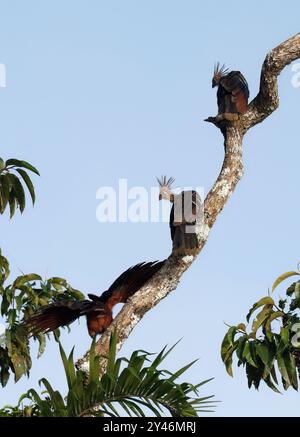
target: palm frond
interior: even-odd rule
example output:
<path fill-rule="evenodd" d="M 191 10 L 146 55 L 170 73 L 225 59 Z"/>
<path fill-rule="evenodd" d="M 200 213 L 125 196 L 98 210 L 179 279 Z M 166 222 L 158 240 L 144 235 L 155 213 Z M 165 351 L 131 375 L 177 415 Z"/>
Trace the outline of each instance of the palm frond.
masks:
<path fill-rule="evenodd" d="M 173 350 L 174 346 L 168 349 L 166 347 L 151 361 L 152 354 L 139 350 L 132 353 L 129 359 L 116 357 L 117 336 L 112 334 L 110 342 L 110 348 L 108 353 L 105 373 L 99 379 L 99 357 L 95 353 L 95 341 L 93 341 L 90 351 L 89 379 L 87 383 L 83 372 L 75 369 L 73 358 L 73 348 L 68 358 L 60 344 L 61 356 L 69 389 L 67 396 L 63 397 L 57 390 L 53 389 L 50 383 L 44 378 L 39 382 L 47 389 L 43 399 L 33 390 L 29 390 L 26 396 L 33 403 L 35 414 L 43 416 L 107 416 L 111 417 L 128 416 L 142 417 L 146 415 L 161 417 L 168 414 L 174 417 L 196 417 L 199 413 L 211 411 L 215 403 L 210 400 L 213 396 L 199 397 L 199 388 L 211 380 L 203 381 L 195 385 L 186 382 L 180 383 L 175 382 L 190 367 L 196 362 L 194 361 L 174 372 L 159 368 L 168 354 Z"/>

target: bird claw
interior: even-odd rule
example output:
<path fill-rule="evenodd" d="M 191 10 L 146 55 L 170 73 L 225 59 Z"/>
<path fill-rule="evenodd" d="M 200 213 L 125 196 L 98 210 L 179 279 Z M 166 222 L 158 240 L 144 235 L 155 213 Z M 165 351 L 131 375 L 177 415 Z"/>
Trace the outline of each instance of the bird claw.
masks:
<path fill-rule="evenodd" d="M 218 115 L 214 117 L 209 117 L 206 119 L 204 121 L 212 123 L 216 125 L 222 124 L 224 122 L 235 122 L 239 120 L 240 119 L 240 115 L 235 113 L 223 113 Z"/>

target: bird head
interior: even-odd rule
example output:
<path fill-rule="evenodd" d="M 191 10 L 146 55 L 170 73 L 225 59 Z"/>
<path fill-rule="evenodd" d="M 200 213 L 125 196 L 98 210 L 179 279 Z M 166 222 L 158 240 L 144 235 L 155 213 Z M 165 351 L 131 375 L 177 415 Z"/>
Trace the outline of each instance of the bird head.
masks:
<path fill-rule="evenodd" d="M 159 195 L 159 200 L 166 199 L 164 200 L 169 200 L 172 198 L 173 194 L 171 190 L 171 187 L 175 180 L 173 177 L 167 178 L 167 176 L 163 176 L 159 179 L 158 177 L 157 179 L 160 188 Z"/>
<path fill-rule="evenodd" d="M 221 67 L 220 64 L 219 62 L 215 64 L 214 68 L 214 72 L 212 82 L 212 88 L 213 88 L 219 85 L 219 83 L 222 77 L 226 75 L 228 73 L 228 69 L 226 69 L 224 63 Z"/>

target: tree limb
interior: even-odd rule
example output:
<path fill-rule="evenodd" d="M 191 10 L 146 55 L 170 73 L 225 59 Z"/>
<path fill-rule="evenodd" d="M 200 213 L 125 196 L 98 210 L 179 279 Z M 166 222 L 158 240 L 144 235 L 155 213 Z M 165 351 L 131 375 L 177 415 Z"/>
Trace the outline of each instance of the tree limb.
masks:
<path fill-rule="evenodd" d="M 224 120 L 219 117 L 209 117 L 206 121 L 214 124 L 223 133 L 225 154 L 223 164 L 219 176 L 204 201 L 204 219 L 198 234 L 198 250 L 195 256 L 174 257 L 171 253 L 162 269 L 141 289 L 129 299 L 106 332 L 102 335 L 97 344 L 96 351 L 99 355 L 106 355 L 108 349 L 111 332 L 116 329 L 118 337 L 118 350 L 119 350 L 136 325 L 142 318 L 146 312 L 155 306 L 172 291 L 176 288 L 183 274 L 195 260 L 207 241 L 209 234 L 218 216 L 233 193 L 236 186 L 243 174 L 243 164 L 242 160 L 243 148 L 243 138 L 248 129 L 261 122 L 277 109 L 279 102 L 277 78 L 284 67 L 300 57 L 300 32 L 272 50 L 266 57 L 262 67 L 259 93 L 249 105 L 248 111 L 237 120 Z M 78 369 L 88 372 L 88 353 L 82 358 L 75 363 Z M 106 360 L 102 360 L 102 370 L 104 369 Z"/>

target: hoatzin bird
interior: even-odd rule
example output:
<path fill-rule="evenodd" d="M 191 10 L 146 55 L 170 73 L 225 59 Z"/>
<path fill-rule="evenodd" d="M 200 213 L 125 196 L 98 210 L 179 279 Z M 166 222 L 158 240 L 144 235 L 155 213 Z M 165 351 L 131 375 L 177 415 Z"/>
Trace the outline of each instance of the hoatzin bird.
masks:
<path fill-rule="evenodd" d="M 218 112 L 218 116 L 223 115 L 223 118 L 228 120 L 238 118 L 238 115 L 244 114 L 247 110 L 248 106 L 249 90 L 248 84 L 245 78 L 240 71 L 234 71 L 228 72 L 224 65 L 222 67 L 218 62 L 214 69 L 214 73 L 212 81 L 212 88 L 218 86 L 217 94 Z M 234 116 L 229 116 L 232 114 L 237 114 Z"/>
<path fill-rule="evenodd" d="M 113 307 L 119 303 L 125 303 L 127 299 L 139 290 L 163 265 L 164 261 L 158 262 L 158 261 L 153 262 L 141 263 L 130 268 L 121 274 L 113 283 L 108 290 L 104 291 L 100 297 L 92 294 L 88 294 L 89 300 L 74 301 L 66 300 L 57 300 L 50 304 L 41 307 L 37 312 L 27 319 L 25 323 L 30 335 L 36 335 L 53 331 L 58 328 L 69 324 L 73 322 L 81 316 L 86 316 L 88 332 L 91 337 L 93 337 L 104 332 L 111 323 L 113 319 L 112 312 Z"/>
<path fill-rule="evenodd" d="M 173 204 L 171 210 L 169 223 L 172 242 L 173 242 L 172 253 L 176 256 L 194 255 L 196 253 L 198 245 L 197 232 L 197 224 L 199 224 L 202 213 L 202 203 L 199 195 L 195 190 L 185 191 L 175 195 L 171 190 L 171 186 L 175 180 L 171 176 L 169 179 L 165 176 L 160 179 L 157 179 L 160 187 L 159 196 L 159 200 L 165 199 L 169 201 Z"/>

